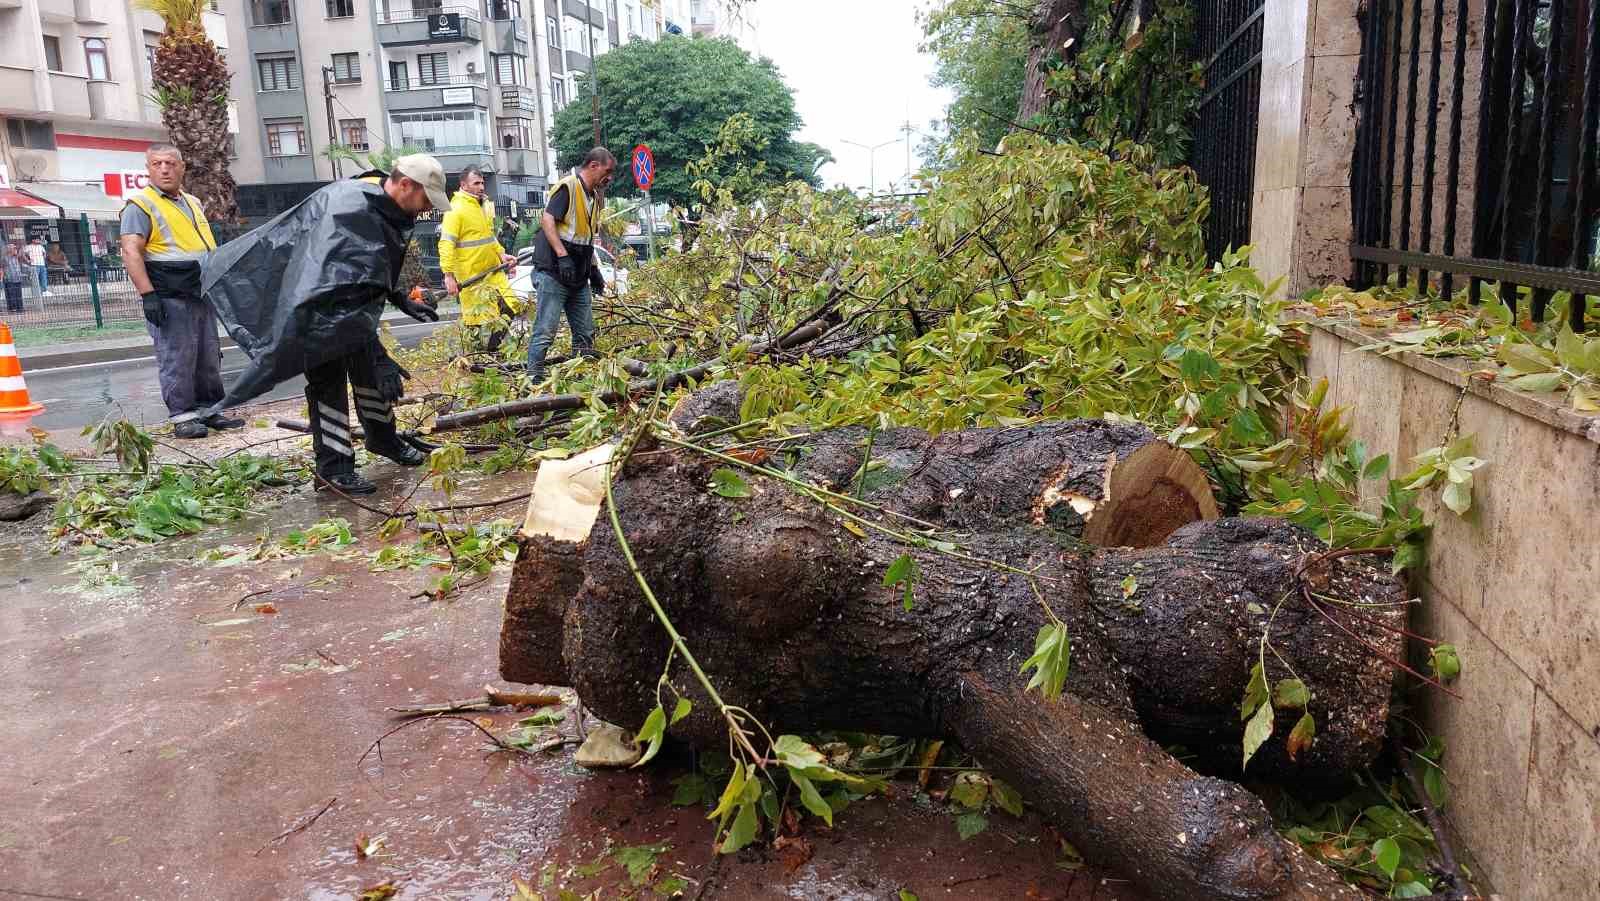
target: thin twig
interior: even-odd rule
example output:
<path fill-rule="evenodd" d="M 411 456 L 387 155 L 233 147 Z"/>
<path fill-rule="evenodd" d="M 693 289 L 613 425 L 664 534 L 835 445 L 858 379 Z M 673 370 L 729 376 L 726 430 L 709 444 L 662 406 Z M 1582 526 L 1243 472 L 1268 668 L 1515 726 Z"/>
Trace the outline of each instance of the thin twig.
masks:
<path fill-rule="evenodd" d="M 1447 891 L 1441 894 L 1452 899 L 1466 898 L 1467 883 L 1462 874 L 1441 816 L 1422 782 L 1409 762 L 1403 762 L 1401 768 L 1420 804 L 1425 818 L 1439 850 L 1445 880 L 1448 884 Z"/>
<path fill-rule="evenodd" d="M 252 856 L 257 856 L 267 848 L 274 844 L 306 829 L 331 808 L 338 800 L 336 796 L 329 799 L 327 803 L 314 814 L 297 825 L 281 833 L 259 848 Z"/>
<path fill-rule="evenodd" d="M 524 750 L 508 744 L 471 719 L 466 717 L 448 714 L 439 714 L 433 716 L 409 719 L 390 729 L 376 739 L 359 758 L 356 765 L 359 768 L 366 758 L 375 750 L 379 749 L 382 741 L 395 733 L 412 725 L 443 720 L 457 720 L 468 724 L 486 736 L 498 749 L 511 752 L 528 753 Z"/>

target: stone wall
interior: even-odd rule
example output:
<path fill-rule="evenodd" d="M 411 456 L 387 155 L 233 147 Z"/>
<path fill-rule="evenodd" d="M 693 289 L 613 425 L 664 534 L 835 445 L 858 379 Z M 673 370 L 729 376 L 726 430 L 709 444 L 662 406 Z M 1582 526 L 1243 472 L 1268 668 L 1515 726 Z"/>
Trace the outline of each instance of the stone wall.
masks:
<path fill-rule="evenodd" d="M 1444 739 L 1451 798 L 1445 813 L 1477 863 L 1476 871 L 1508 900 L 1600 898 L 1600 418 L 1572 414 L 1559 395 L 1531 396 L 1465 377 L 1468 366 L 1409 355 L 1388 358 L 1355 349 L 1371 337 L 1347 327 L 1318 325 L 1313 331 L 1310 374 L 1328 378 L 1330 402 L 1347 408 L 1353 434 L 1377 453 L 1390 453 L 1398 468 L 1419 451 L 1440 444 L 1457 409 L 1461 434 L 1475 435 L 1477 453 L 1491 462 L 1477 473 L 1474 509 L 1463 519 L 1429 501 L 1429 515 L 1434 525 L 1425 573 L 1414 586 L 1423 600 L 1412 622 L 1417 631 L 1457 644 L 1463 663 L 1459 701 L 1432 690 L 1418 697 L 1422 724 Z"/>
<path fill-rule="evenodd" d="M 1285 290 L 1292 295 L 1329 284 L 1347 282 L 1353 271 L 1348 248 L 1353 235 L 1352 174 L 1359 120 L 1356 103 L 1363 36 L 1357 0 L 1266 0 L 1259 118 L 1252 215 L 1253 263 L 1267 281 L 1283 276 Z M 1426 127 L 1432 54 L 1433 6 L 1422 3 L 1418 79 L 1409 78 L 1412 4 L 1390 4 L 1386 9 L 1405 6 L 1398 73 L 1384 60 L 1385 91 L 1398 74 L 1399 104 L 1393 131 L 1383 122 L 1384 178 L 1388 178 L 1389 156 L 1393 155 L 1393 191 L 1389 232 L 1396 247 L 1401 229 L 1406 159 L 1404 137 L 1411 91 L 1416 91 L 1408 246 L 1420 247 L 1426 152 Z M 1465 254 L 1470 247 L 1476 159 L 1478 86 L 1477 69 L 1482 27 L 1482 0 L 1469 0 L 1457 204 L 1456 251 Z M 1449 3 L 1442 21 L 1434 189 L 1431 198 L 1430 248 L 1442 250 L 1455 56 L 1456 3 Z M 1387 39 L 1392 41 L 1392 17 L 1386 24 Z"/>

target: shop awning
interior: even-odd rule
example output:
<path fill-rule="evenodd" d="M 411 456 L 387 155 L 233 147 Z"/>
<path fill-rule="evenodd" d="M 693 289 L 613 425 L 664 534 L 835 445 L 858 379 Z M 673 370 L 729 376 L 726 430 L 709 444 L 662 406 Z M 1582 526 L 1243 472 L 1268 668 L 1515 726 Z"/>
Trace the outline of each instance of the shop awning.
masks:
<path fill-rule="evenodd" d="M 8 188 L 0 188 L 0 219 L 25 219 L 56 218 L 59 214 L 56 208 L 49 203 Z"/>
<path fill-rule="evenodd" d="M 16 186 L 20 191 L 60 208 L 62 217 L 75 218 L 86 213 L 89 219 L 103 221 L 118 221 L 124 204 L 121 199 L 108 196 L 100 184 L 57 182 L 30 182 Z"/>

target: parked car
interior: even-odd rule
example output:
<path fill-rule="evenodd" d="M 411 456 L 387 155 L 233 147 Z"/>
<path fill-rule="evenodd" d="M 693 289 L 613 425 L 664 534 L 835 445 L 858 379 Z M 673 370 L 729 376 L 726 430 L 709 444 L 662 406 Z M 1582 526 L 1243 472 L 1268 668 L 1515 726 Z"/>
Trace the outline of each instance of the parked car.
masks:
<path fill-rule="evenodd" d="M 615 257 L 606 248 L 596 246 L 595 251 L 598 258 L 600 271 L 608 286 L 608 292 L 618 295 L 626 294 L 629 286 L 629 273 L 627 269 L 619 268 Z M 518 262 L 516 274 L 511 280 L 511 288 L 518 296 L 533 299 L 536 293 L 533 285 L 534 261 L 534 248 L 530 246 L 522 249 L 518 254 Z"/>

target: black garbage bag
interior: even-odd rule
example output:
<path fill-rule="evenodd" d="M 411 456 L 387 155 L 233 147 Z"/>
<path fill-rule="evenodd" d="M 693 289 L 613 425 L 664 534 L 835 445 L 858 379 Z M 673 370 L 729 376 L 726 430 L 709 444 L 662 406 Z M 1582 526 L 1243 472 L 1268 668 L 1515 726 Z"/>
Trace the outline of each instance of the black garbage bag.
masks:
<path fill-rule="evenodd" d="M 363 177 L 331 183 L 263 225 L 217 249 L 203 266 L 202 288 L 228 333 L 252 361 L 212 412 L 243 404 L 311 368 L 365 348 L 375 337 L 384 305 L 397 284 L 414 220 L 391 201 L 370 173 Z"/>

